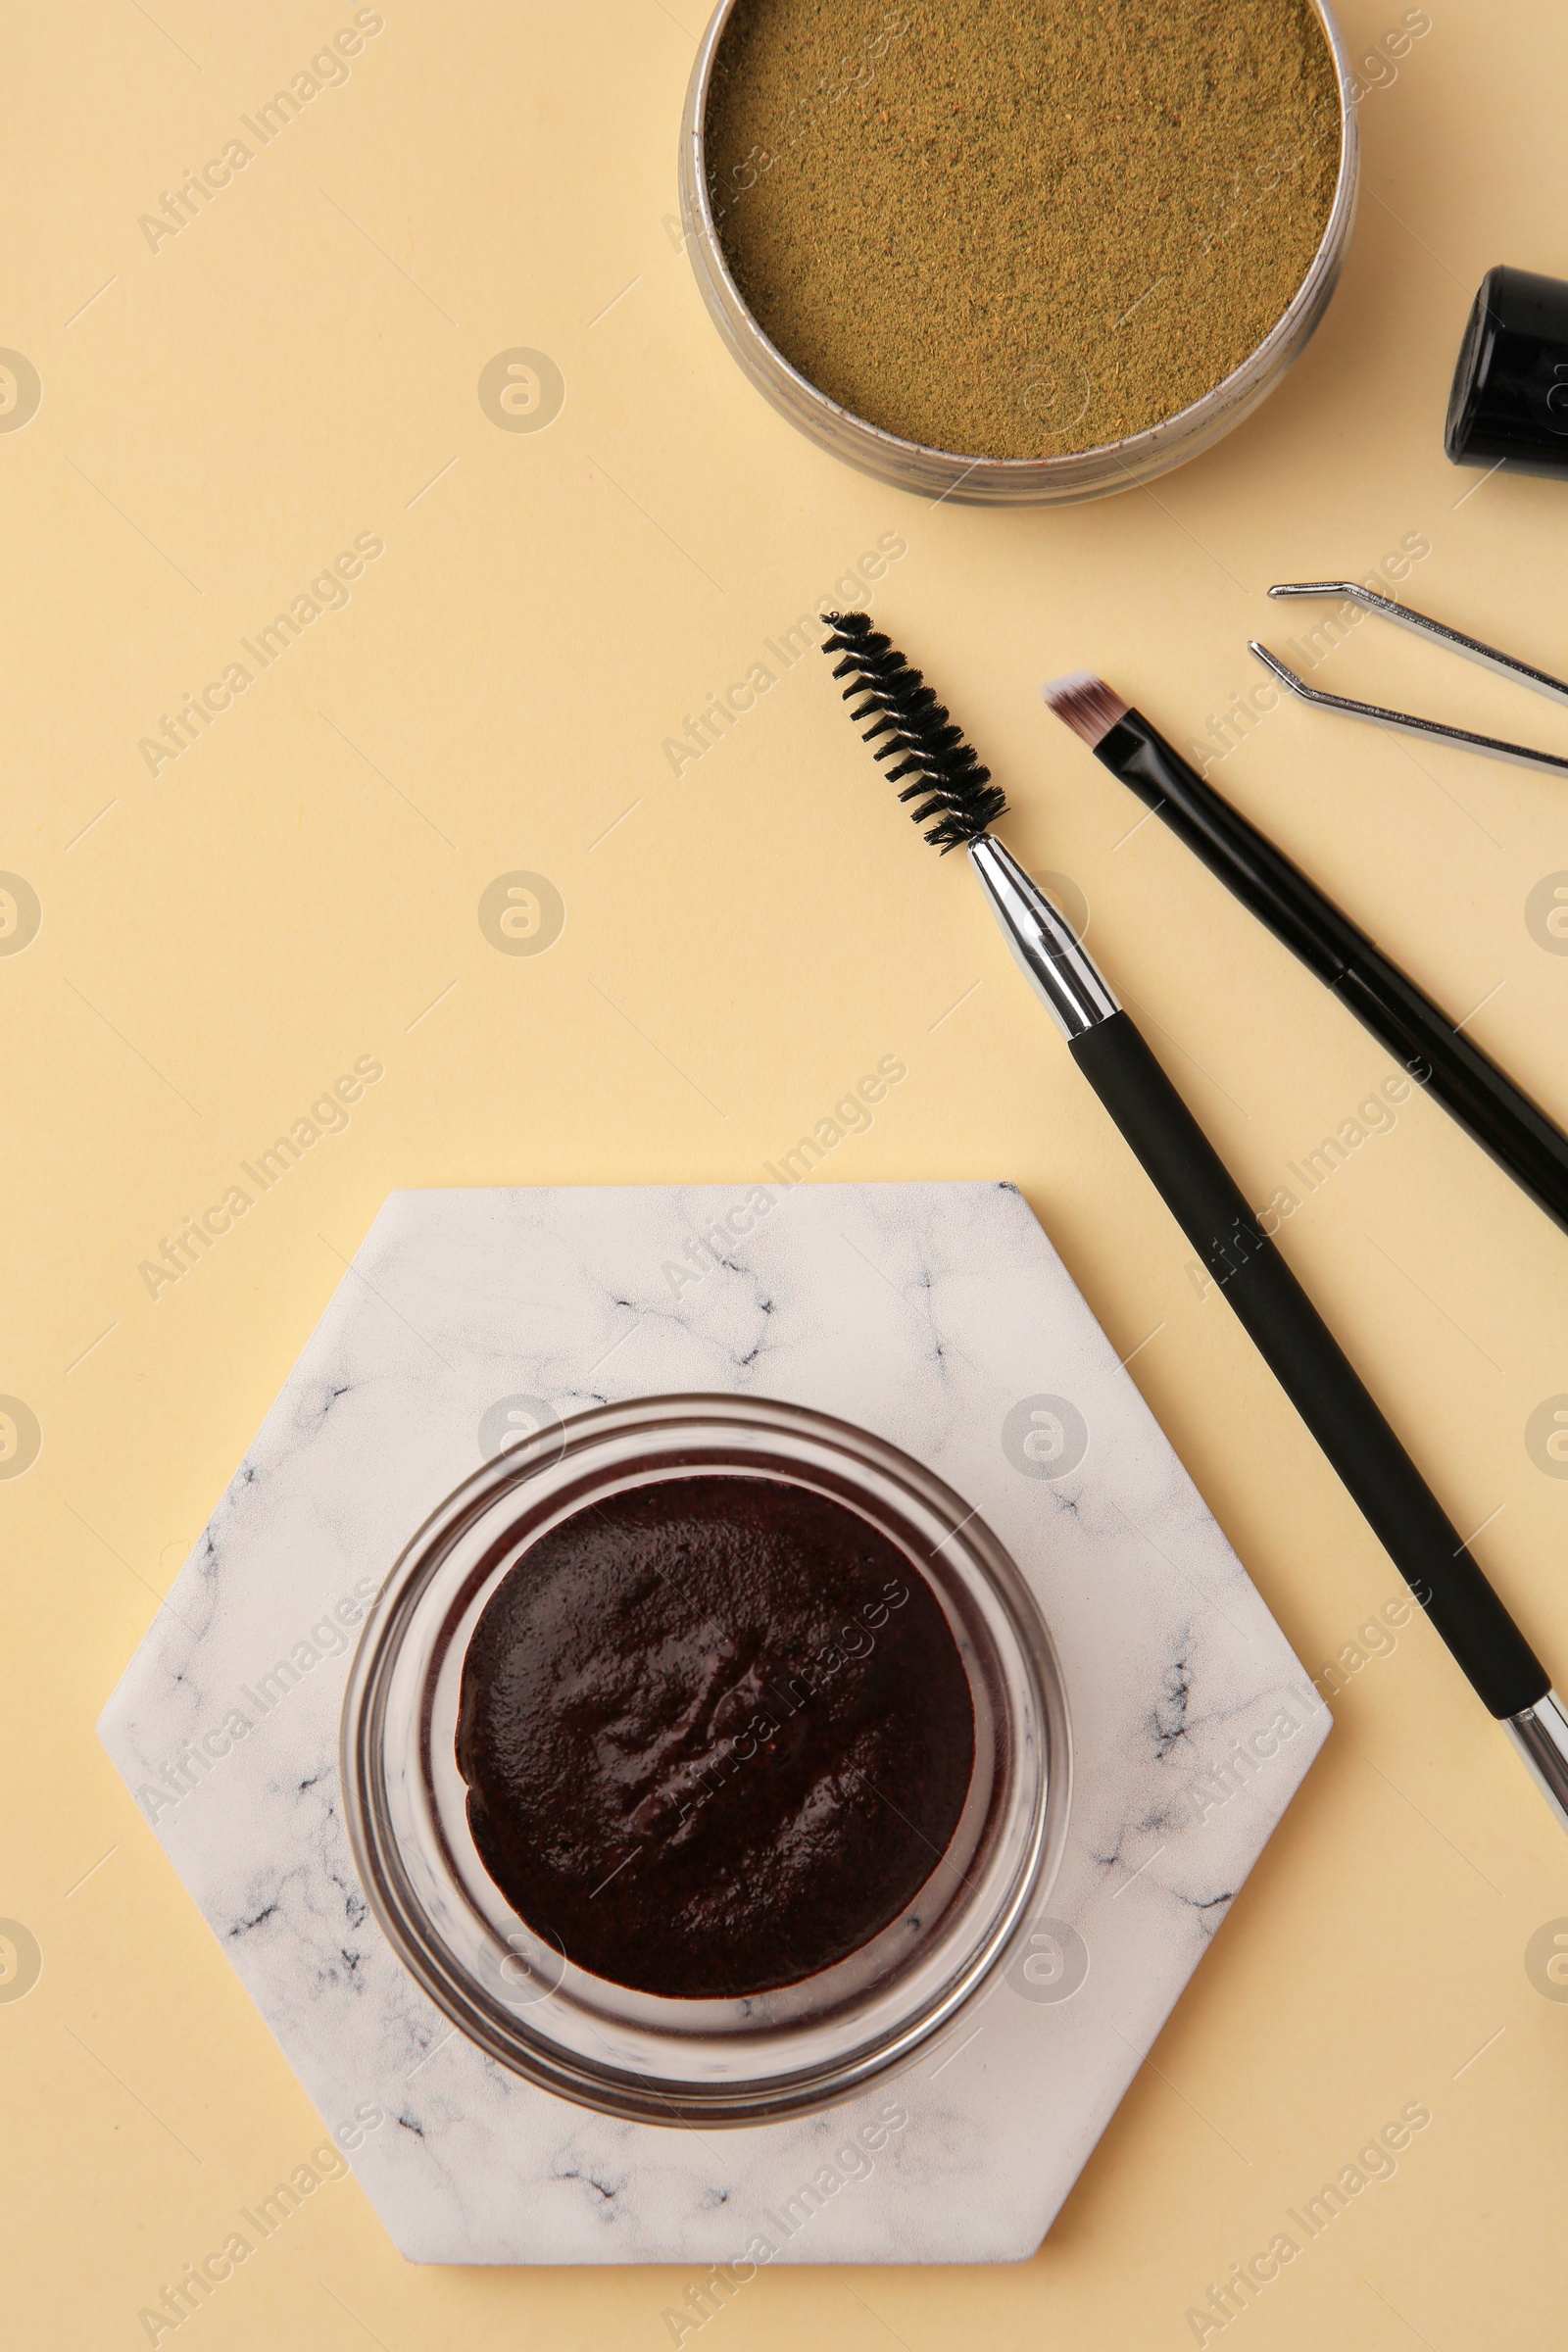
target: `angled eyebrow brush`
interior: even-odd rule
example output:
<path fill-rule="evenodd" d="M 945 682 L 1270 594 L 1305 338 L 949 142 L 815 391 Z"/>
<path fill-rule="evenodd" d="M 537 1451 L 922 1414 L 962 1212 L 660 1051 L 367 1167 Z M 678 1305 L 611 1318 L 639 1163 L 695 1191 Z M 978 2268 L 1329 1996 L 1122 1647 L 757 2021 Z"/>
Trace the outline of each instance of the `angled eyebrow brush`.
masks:
<path fill-rule="evenodd" d="M 842 656 L 833 672 L 864 732 L 926 840 L 944 854 L 962 848 L 1019 966 L 1066 1039 L 1068 1050 L 1490 1713 L 1502 1720 L 1561 1826 L 1568 1831 L 1568 1715 L 1544 1669 L 1152 1053 L 1071 928 L 989 828 L 1006 812 L 1006 800 L 930 687 L 863 612 L 829 614 L 825 654 Z"/>
<path fill-rule="evenodd" d="M 1138 796 L 1267 927 L 1324 982 L 1404 1067 L 1559 1226 L 1568 1231 L 1568 1138 L 1542 1107 L 1286 855 L 1188 763 L 1141 712 L 1092 673 L 1077 671 L 1041 687 L 1046 704 L 1112 774 Z M 1476 655 L 1497 664 L 1508 659 L 1477 646 Z M 1368 714 L 1371 706 L 1339 705 Z M 1418 614 L 1406 619 L 1437 630 Z M 1510 746 L 1490 747 L 1514 757 Z"/>

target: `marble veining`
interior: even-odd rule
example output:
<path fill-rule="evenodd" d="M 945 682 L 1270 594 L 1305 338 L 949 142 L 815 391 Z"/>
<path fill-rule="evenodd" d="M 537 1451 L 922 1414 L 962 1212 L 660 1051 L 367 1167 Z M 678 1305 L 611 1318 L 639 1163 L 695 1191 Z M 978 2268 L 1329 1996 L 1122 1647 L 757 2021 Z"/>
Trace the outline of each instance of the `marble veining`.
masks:
<path fill-rule="evenodd" d="M 953 2262 L 1021 2259 L 1037 2246 L 1327 1733 L 1329 1716 L 1018 1192 L 1006 1184 L 432 1191 L 397 1194 L 384 1205 L 101 1719 L 103 1742 L 399 2246 L 412 2260 L 460 2263 L 715 2262 Z M 335 1750 L 347 1663 L 368 1599 L 423 1518 L 481 1460 L 480 1422 L 503 1398 L 538 1399 L 559 1413 L 667 1391 L 720 1391 L 788 1398 L 861 1423 L 924 1461 L 982 1511 L 1034 1586 L 1061 1654 L 1075 1740 L 1068 1851 L 1046 1910 L 1083 1940 L 1089 1972 L 1069 1999 L 1050 1999 L 1010 1970 L 910 2070 L 823 2117 L 738 2131 L 688 2132 L 600 2118 L 523 2083 L 453 2034 L 384 1944 L 355 1881 L 341 1815 Z M 1069 1400 L 1088 1434 L 1081 1460 L 1051 1477 L 1003 1441 L 1011 1408 L 1039 1396 Z"/>

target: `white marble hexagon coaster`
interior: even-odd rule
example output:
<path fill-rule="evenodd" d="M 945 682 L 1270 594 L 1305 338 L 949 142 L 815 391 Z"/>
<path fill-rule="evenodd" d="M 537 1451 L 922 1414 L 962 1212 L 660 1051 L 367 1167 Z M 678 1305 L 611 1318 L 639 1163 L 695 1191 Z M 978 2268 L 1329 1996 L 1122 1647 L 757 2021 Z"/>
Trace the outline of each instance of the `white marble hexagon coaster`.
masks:
<path fill-rule="evenodd" d="M 1027 2257 L 1042 2237 L 1330 1728 L 1326 1710 L 1018 1192 L 1007 1184 L 831 1186 L 789 1188 L 484 1190 L 401 1193 L 386 1202 L 100 1722 L 105 1744 L 404 2255 L 426 2263 L 735 2263 L 725 2292 L 760 2262 L 998 2261 Z M 610 2120 L 557 2100 L 482 2057 L 427 2003 L 368 1917 L 350 1863 L 337 1788 L 337 1728 L 354 1624 L 412 1532 L 538 1399 L 558 1411 L 677 1390 L 742 1392 L 792 1400 L 860 1423 L 924 1461 L 982 1511 L 1036 1590 L 1062 1658 L 1074 1734 L 1074 1789 L 1067 1854 L 1033 1946 L 912 2069 L 816 2120 L 700 2132 Z"/>

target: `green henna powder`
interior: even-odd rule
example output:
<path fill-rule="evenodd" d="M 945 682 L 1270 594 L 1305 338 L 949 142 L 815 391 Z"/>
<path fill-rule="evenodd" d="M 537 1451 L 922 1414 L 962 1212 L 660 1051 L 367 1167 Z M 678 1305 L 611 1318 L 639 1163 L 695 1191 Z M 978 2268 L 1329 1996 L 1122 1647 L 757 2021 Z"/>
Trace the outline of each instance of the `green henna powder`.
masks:
<path fill-rule="evenodd" d="M 1310 0 L 910 0 L 891 9 L 855 0 L 741 0 L 721 39 L 705 125 L 710 183 L 721 244 L 744 298 L 782 356 L 842 406 L 893 434 L 960 455 L 1027 459 L 1098 446 L 1153 425 L 1206 394 L 1248 357 L 1277 321 L 1303 280 L 1329 218 L 1342 150 L 1338 89 L 1328 45 Z"/>

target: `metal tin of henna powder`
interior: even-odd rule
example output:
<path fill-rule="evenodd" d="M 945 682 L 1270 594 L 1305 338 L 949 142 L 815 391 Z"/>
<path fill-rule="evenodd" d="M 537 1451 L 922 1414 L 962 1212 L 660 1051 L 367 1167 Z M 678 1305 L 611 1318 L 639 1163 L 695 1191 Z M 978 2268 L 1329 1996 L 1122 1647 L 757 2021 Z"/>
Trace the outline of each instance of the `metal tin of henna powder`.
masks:
<path fill-rule="evenodd" d="M 1237 425 L 1273 390 L 1316 329 L 1337 282 L 1353 220 L 1358 178 L 1358 142 L 1350 63 L 1327 0 L 1300 0 L 1324 42 L 1325 130 L 1337 120 L 1338 160 L 1322 228 L 1294 292 L 1250 350 L 1204 389 L 1143 426 L 1076 446 L 1074 413 L 1088 407 L 1089 375 L 1058 355 L 1030 382 L 1028 368 L 981 338 L 969 364 L 1013 367 L 1020 403 L 1040 421 L 1039 454 L 993 454 L 984 449 L 940 446 L 879 424 L 825 389 L 771 337 L 741 288 L 734 255 L 725 249 L 726 216 L 738 198 L 751 206 L 768 200 L 767 174 L 775 158 L 762 146 L 729 167 L 733 184 L 716 185 L 709 136 L 716 87 L 722 83 L 732 20 L 767 6 L 767 0 L 723 0 L 709 24 L 691 73 L 680 134 L 680 195 L 686 242 L 705 305 L 732 356 L 770 404 L 819 446 L 868 474 L 935 500 L 990 505 L 1057 504 L 1097 498 L 1145 482 L 1196 456 Z M 842 89 L 831 80 L 804 90 L 801 109 L 791 108 L 783 141 L 818 137 Z M 861 282 L 890 241 L 868 174 Z M 1267 186 L 1268 159 L 1242 149 L 1235 160 L 1239 184 Z M 890 13 L 914 39 L 930 11 L 917 0 Z M 917 353 L 923 328 L 918 303 L 909 304 L 908 342 Z M 795 241 L 804 268 L 812 267 L 809 237 Z M 852 300 L 841 305 L 844 331 L 854 332 Z M 892 58 L 881 58 L 874 71 L 891 74 Z M 932 24 L 933 42 L 953 28 Z M 945 50 L 938 79 L 950 81 Z"/>

